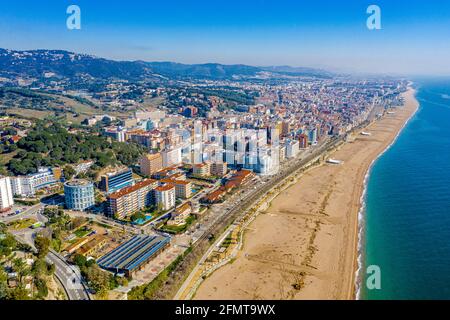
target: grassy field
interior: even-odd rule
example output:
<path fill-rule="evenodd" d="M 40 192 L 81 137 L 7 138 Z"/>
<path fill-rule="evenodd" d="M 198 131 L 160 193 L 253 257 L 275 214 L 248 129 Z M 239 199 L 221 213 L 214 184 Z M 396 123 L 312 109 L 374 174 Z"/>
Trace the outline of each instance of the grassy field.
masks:
<path fill-rule="evenodd" d="M 143 103 L 142 102 L 142 106 L 145 110 L 145 108 L 155 108 L 160 105 L 165 101 L 165 98 L 163 97 L 157 97 L 155 98 L 149 98 L 145 99 Z"/>
<path fill-rule="evenodd" d="M 28 228 L 32 226 L 33 224 L 37 222 L 37 220 L 30 218 L 25 218 L 27 219 L 22 219 L 14 221 L 7 225 L 13 229 L 18 230 Z"/>
<path fill-rule="evenodd" d="M 87 99 L 84 101 L 75 97 L 39 91 L 33 91 L 33 93 L 41 96 L 46 104 L 37 107 L 29 98 L 16 94 L 17 98 L 9 97 L 7 101 L 9 106 L 5 109 L 8 114 L 22 117 L 28 119 L 41 119 L 58 114 L 58 116 L 65 115 L 66 121 L 79 124 L 84 120 L 91 117 L 96 114 L 102 114 L 106 113 L 121 118 L 127 117 L 135 112 L 137 108 L 135 107 L 128 110 L 103 110 L 98 106 L 100 101 L 94 101 Z M 142 106 L 144 109 L 158 106 L 165 98 L 153 98 L 146 101 Z M 3 103 L 0 99 L 0 105 Z M 47 108 L 50 110 L 45 110 Z"/>
<path fill-rule="evenodd" d="M 54 116 L 56 112 L 50 111 L 45 111 L 29 109 L 21 108 L 15 107 L 17 108 L 8 108 L 7 110 L 8 114 L 19 116 L 23 118 L 30 119 L 41 119 L 50 116 Z"/>

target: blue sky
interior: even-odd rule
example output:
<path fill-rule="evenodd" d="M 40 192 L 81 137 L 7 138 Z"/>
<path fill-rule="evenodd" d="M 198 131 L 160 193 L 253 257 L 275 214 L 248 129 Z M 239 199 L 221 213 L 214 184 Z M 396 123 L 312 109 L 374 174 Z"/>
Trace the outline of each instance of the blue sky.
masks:
<path fill-rule="evenodd" d="M 34 49 L 38 48 L 63 49 L 121 60 L 174 61 L 188 63 L 217 62 L 231 64 L 312 66 L 344 71 L 413 74 L 450 74 L 450 1 L 434 0 L 368 0 L 277 0 L 209 0 L 158 0 L 41 0 L 37 1 L 21 0 L 3 0 L 0 5 L 0 47 L 15 49 Z M 82 30 L 68 30 L 66 26 L 66 8 L 74 3 L 81 8 Z M 366 26 L 366 8 L 373 3 L 381 8 L 382 30 L 368 30 Z"/>

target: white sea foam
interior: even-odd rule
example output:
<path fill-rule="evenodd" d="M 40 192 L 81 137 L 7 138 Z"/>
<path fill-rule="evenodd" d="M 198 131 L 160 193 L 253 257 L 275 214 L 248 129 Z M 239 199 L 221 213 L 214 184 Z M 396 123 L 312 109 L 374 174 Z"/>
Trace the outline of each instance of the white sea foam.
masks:
<path fill-rule="evenodd" d="M 360 199 L 360 209 L 358 213 L 358 243 L 357 248 L 358 252 L 357 261 L 357 268 L 355 278 L 355 286 L 356 298 L 358 301 L 361 297 L 361 290 L 362 282 L 364 278 L 364 274 L 363 270 L 364 264 L 363 258 L 364 258 L 365 231 L 365 224 L 366 202 L 366 197 L 368 182 L 373 167 L 376 161 L 386 152 L 393 146 L 404 129 L 419 109 L 418 107 L 417 109 L 405 122 L 401 128 L 392 142 L 372 161 L 365 176 L 363 184 L 364 186 L 363 192 Z"/>

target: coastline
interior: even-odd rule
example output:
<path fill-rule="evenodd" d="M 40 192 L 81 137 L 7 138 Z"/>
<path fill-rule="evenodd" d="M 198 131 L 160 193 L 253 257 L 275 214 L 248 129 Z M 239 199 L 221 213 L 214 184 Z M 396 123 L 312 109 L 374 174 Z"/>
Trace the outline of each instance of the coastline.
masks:
<path fill-rule="evenodd" d="M 409 91 L 411 95 L 409 98 L 411 103 L 416 105 L 415 109 L 406 120 L 390 144 L 375 158 L 374 158 L 369 167 L 365 176 L 363 184 L 363 189 L 360 202 L 360 209 L 358 212 L 358 222 L 357 231 L 358 235 L 357 252 L 357 258 L 356 262 L 357 266 L 355 273 L 355 278 L 354 297 L 356 300 L 360 300 L 361 290 L 361 283 L 363 278 L 362 273 L 364 254 L 365 240 L 364 236 L 365 232 L 365 223 L 367 191 L 369 181 L 372 170 L 377 161 L 394 145 L 405 128 L 418 111 L 420 106 L 416 96 L 417 91 L 410 86 Z M 409 102 L 406 100 L 405 104 Z"/>
<path fill-rule="evenodd" d="M 224 266 L 216 271 L 203 282 L 198 289 L 195 298 L 202 299 L 354 299 L 357 294 L 356 290 L 360 264 L 360 237 L 366 185 L 373 163 L 393 144 L 400 133 L 417 110 L 418 103 L 414 96 L 414 90 L 410 88 L 405 95 L 405 106 L 396 110 L 396 115 L 388 115 L 364 128 L 373 134 L 369 137 L 354 134 L 354 141 L 345 143 L 334 152 L 333 157 L 343 160 L 343 164 L 338 166 L 326 164 L 311 170 L 298 179 L 297 183 L 285 190 L 273 200 L 270 207 L 249 225 L 243 239 L 244 245 L 234 262 Z"/>

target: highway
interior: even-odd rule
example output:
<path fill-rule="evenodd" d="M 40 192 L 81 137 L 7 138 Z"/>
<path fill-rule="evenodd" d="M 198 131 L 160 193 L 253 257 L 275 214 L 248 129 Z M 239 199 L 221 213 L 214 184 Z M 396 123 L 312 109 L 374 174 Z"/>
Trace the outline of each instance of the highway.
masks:
<path fill-rule="evenodd" d="M 63 287 L 69 300 L 91 300 L 87 289 L 84 284 L 78 267 L 70 265 L 60 256 L 54 251 L 50 251 L 46 257 L 47 262 L 55 265 L 55 275 Z"/>

